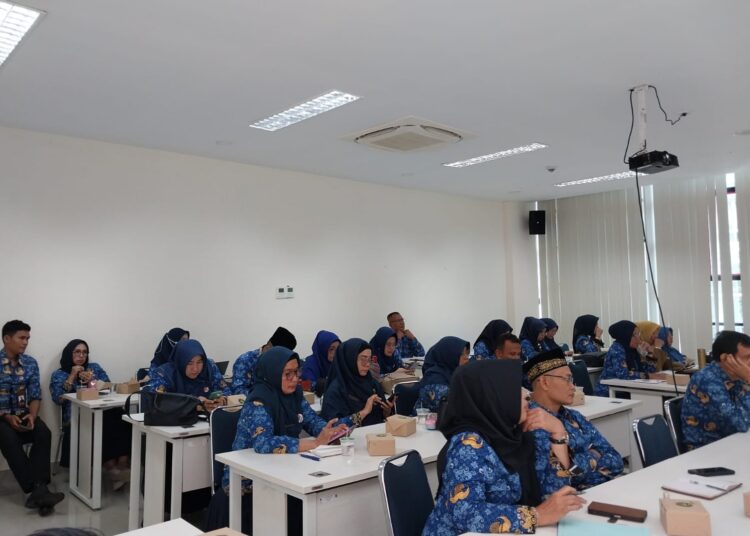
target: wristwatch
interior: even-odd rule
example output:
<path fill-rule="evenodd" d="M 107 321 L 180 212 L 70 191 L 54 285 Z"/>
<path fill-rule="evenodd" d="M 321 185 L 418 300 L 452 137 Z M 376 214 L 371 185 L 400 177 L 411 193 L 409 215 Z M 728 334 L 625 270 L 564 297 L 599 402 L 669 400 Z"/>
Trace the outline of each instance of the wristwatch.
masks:
<path fill-rule="evenodd" d="M 566 432 L 563 438 L 559 439 L 555 439 L 550 436 L 550 442 L 553 444 L 560 445 L 564 445 L 568 444 L 569 440 L 569 436 L 567 432 Z"/>

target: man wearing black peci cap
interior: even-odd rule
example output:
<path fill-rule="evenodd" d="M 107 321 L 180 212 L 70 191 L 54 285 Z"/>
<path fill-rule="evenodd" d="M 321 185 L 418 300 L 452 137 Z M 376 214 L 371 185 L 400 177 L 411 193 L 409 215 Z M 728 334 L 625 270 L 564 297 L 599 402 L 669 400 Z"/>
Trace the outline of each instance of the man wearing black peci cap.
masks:
<path fill-rule="evenodd" d="M 543 428 L 536 429 L 534 433 L 540 436 L 547 435 L 552 443 L 567 443 L 574 465 L 570 469 L 572 476 L 571 484 L 579 490 L 605 482 L 623 472 L 623 461 L 620 455 L 588 420 L 578 412 L 563 405 L 572 403 L 575 391 L 572 374 L 561 349 L 557 348 L 552 350 L 538 354 L 523 365 L 524 372 L 532 387 L 532 400 L 529 405 L 529 417 L 535 412 L 544 412 L 553 416 L 563 425 L 565 432 L 564 437 L 555 436 Z"/>

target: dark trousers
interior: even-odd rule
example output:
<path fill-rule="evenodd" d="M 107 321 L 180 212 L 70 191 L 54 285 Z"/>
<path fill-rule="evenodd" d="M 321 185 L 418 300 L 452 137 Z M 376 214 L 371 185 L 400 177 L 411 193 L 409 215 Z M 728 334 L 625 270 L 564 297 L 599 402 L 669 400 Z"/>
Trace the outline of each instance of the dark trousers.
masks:
<path fill-rule="evenodd" d="M 3 419 L 0 423 L 0 449 L 15 477 L 24 492 L 28 493 L 32 491 L 35 484 L 48 484 L 50 480 L 50 466 L 51 432 L 41 418 L 36 418 L 33 431 L 19 432 L 14 429 Z M 32 443 L 30 453 L 28 457 L 22 445 Z"/>

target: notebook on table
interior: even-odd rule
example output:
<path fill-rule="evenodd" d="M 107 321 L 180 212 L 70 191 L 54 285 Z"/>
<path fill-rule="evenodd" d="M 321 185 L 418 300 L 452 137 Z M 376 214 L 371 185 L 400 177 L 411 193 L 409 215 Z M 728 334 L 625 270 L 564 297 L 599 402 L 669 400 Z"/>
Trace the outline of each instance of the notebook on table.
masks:
<path fill-rule="evenodd" d="M 569 517 L 565 517 L 559 522 L 558 527 L 557 536 L 649 536 L 650 532 L 648 528 L 642 525 L 635 525 L 619 523 L 610 523 L 606 521 L 590 521 Z"/>
<path fill-rule="evenodd" d="M 709 500 L 719 497 L 743 485 L 738 482 L 703 477 L 691 475 L 691 476 L 681 478 L 667 484 L 662 485 L 662 489 Z"/>

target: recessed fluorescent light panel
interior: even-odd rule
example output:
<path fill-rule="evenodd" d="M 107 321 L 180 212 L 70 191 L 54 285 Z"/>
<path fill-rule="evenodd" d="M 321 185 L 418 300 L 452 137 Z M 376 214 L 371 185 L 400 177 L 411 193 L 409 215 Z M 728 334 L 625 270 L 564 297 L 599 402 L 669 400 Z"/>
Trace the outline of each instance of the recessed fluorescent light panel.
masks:
<path fill-rule="evenodd" d="M 593 183 L 600 182 L 617 180 L 626 179 L 635 177 L 635 172 L 630 171 L 589 178 L 558 183 L 554 186 L 562 187 Z M 640 175 L 644 175 L 642 172 Z"/>
<path fill-rule="evenodd" d="M 4 1 L 0 1 L 0 67 L 5 61 L 43 13 L 26 7 Z"/>
<path fill-rule="evenodd" d="M 521 154 L 546 148 L 546 145 L 538 143 L 533 143 L 531 144 L 480 156 L 465 160 L 448 163 L 444 163 L 443 166 L 455 168 L 460 168 L 495 160 L 502 158 Z"/>
<path fill-rule="evenodd" d="M 250 127 L 256 128 L 268 131 L 275 131 L 313 117 L 357 100 L 361 97 L 335 90 L 294 107 L 274 115 L 251 124 Z"/>

